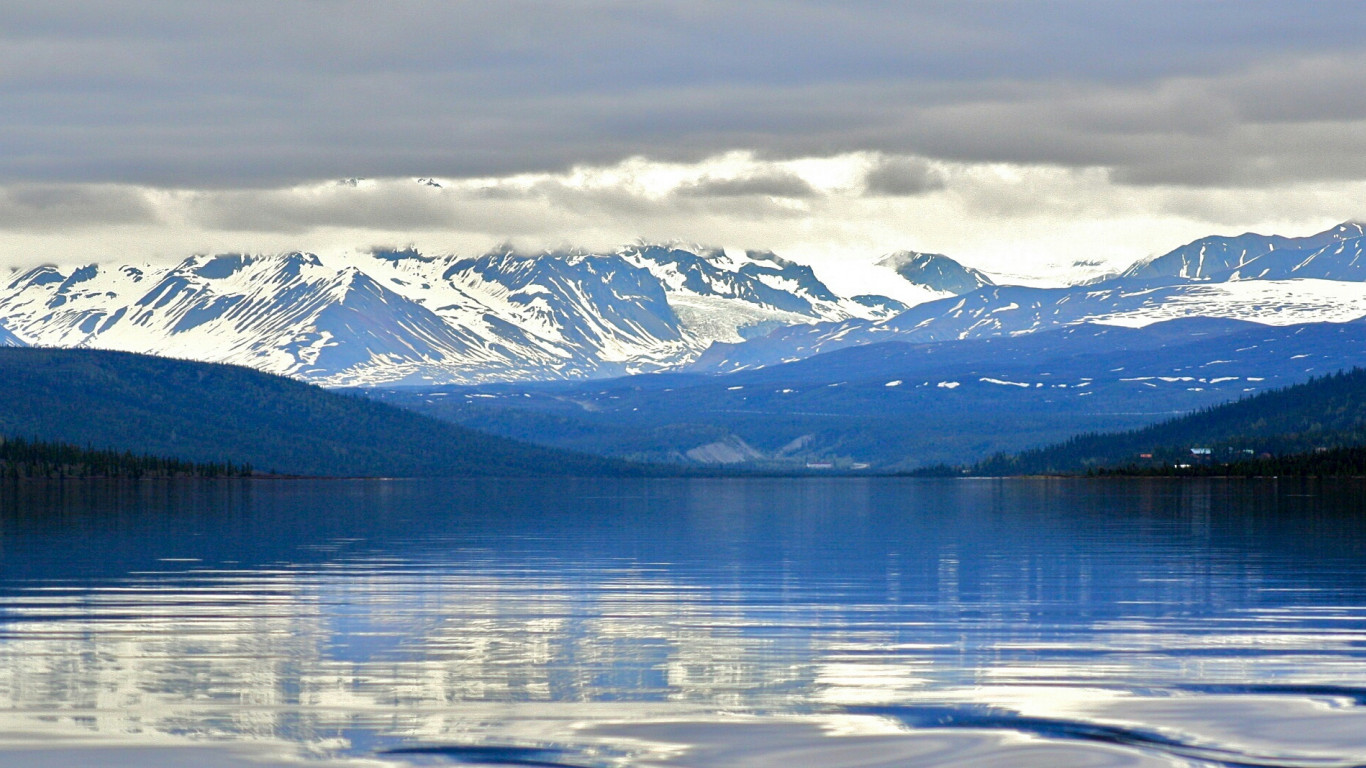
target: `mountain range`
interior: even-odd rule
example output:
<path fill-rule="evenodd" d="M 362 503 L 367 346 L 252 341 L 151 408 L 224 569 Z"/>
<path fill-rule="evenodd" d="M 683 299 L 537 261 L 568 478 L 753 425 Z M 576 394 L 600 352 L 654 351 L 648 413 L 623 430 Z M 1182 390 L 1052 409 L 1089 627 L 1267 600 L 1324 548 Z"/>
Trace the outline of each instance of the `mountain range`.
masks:
<path fill-rule="evenodd" d="M 925 342 L 1013 335 L 1089 322 L 1136 326 L 1179 317 L 1225 317 L 1275 324 L 1351 319 L 1366 315 L 1364 225 L 1352 221 L 1302 239 L 1259 235 L 1203 238 L 1102 280 L 1056 288 L 997 285 L 990 277 L 940 254 L 899 251 L 880 260 L 890 279 L 915 288 L 926 300 L 912 307 L 881 295 L 838 296 L 809 268 L 764 251 L 736 253 L 710 248 L 638 244 L 601 254 L 571 249 L 527 254 L 505 247 L 475 257 L 431 256 L 408 249 L 330 256 L 308 254 L 192 256 L 176 264 L 94 264 L 66 267 L 48 265 L 17 273 L 0 287 L 0 344 L 104 348 L 245 365 L 326 385 L 431 384 L 601 378 L 664 370 L 729 372 L 800 359 L 836 349 L 889 340 Z"/>
<path fill-rule="evenodd" d="M 102 348 L 233 363 L 333 387 L 357 387 L 370 396 L 505 436 L 621 457 L 716 463 L 838 463 L 901 468 L 939 461 L 962 462 L 1000 450 L 1019 450 L 1081 431 L 1137 427 L 1161 418 L 1365 363 L 1366 225 L 1348 222 L 1304 238 L 1248 234 L 1205 237 L 1106 277 L 1054 288 L 1005 285 L 944 255 L 902 251 L 878 262 L 901 296 L 919 292 L 926 300 L 911 306 L 881 295 L 840 296 L 805 266 L 766 252 L 641 243 L 603 253 L 566 249 L 529 254 L 505 247 L 471 257 L 382 249 L 336 257 L 310 254 L 192 256 L 176 264 L 44 266 L 13 274 L 0 288 L 0 345 Z"/>
<path fill-rule="evenodd" d="M 954 260 L 941 254 L 933 254 L 910 251 L 900 251 L 879 259 L 878 265 L 889 268 L 912 284 L 929 286 L 956 295 L 973 292 L 983 287 L 996 284 L 991 278 L 978 270 L 963 266 Z"/>
<path fill-rule="evenodd" d="M 1136 265 L 1115 276 L 1061 288 L 985 285 L 969 294 L 923 303 L 885 320 L 856 318 L 787 327 L 750 341 L 714 344 L 688 369 L 719 374 L 795 360 L 847 347 L 885 341 L 928 342 L 1018 335 L 1083 323 L 1140 326 L 1180 317 L 1218 317 L 1281 325 L 1320 321 L 1346 321 L 1366 316 L 1366 236 L 1366 224 L 1349 222 L 1304 239 L 1256 235 L 1205 238 Z"/>
<path fill-rule="evenodd" d="M 0 318 L 10 331 L 0 343 L 113 349 L 244 365 L 325 385 L 450 382 L 601 377 L 664 369 L 691 361 L 715 341 L 734 341 L 795 324 L 890 317 L 907 307 L 885 296 L 838 297 L 807 267 L 762 251 L 735 255 L 712 249 L 638 245 L 611 253 L 569 251 L 523 254 L 507 248 L 476 257 L 426 256 L 411 250 L 378 250 L 365 254 L 324 258 L 313 254 L 193 256 L 173 265 L 126 265 L 42 266 L 17 274 L 0 288 Z M 950 295 L 924 284 L 932 295 Z"/>

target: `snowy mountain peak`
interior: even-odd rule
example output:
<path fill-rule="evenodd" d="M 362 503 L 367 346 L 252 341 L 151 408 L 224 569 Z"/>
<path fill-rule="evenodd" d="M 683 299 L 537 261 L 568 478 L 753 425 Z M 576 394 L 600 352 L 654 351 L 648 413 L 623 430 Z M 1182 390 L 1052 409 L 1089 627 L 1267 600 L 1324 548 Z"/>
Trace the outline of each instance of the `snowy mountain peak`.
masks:
<path fill-rule="evenodd" d="M 13 347 L 28 346 L 21 339 L 10 331 L 3 322 L 0 322 L 0 347 Z"/>
<path fill-rule="evenodd" d="M 1351 239 L 1366 236 L 1366 223 L 1360 220 L 1352 219 L 1341 224 L 1329 231 L 1343 239 Z"/>
<path fill-rule="evenodd" d="M 182 267 L 201 277 L 209 279 L 222 279 L 237 273 L 253 264 L 258 262 L 262 257 L 243 254 L 222 254 L 218 255 L 195 255 L 182 262 Z"/>
<path fill-rule="evenodd" d="M 434 258 L 424 255 L 411 246 L 401 248 L 389 248 L 377 247 L 370 250 L 369 255 L 376 259 L 392 262 L 397 262 L 408 260 L 430 262 Z"/>
<path fill-rule="evenodd" d="M 983 287 L 996 284 L 988 276 L 980 271 L 964 266 L 946 255 L 911 251 L 901 251 L 884 256 L 877 265 L 889 268 L 911 283 L 934 291 L 959 295 L 975 291 Z"/>
<path fill-rule="evenodd" d="M 6 286 L 8 290 L 13 290 L 22 286 L 41 285 L 54 282 L 59 283 L 63 282 L 66 278 L 55 265 L 48 264 L 35 267 L 18 274 Z"/>
<path fill-rule="evenodd" d="M 1304 237 L 1294 238 L 1246 233 L 1236 236 L 1209 236 L 1189 243 L 1162 255 L 1141 261 L 1121 273 L 1117 279 L 1171 279 L 1220 282 L 1244 280 L 1271 280 L 1309 278 L 1356 281 L 1366 279 L 1366 260 L 1362 256 L 1366 226 L 1359 222 L 1348 221 L 1322 232 Z"/>
<path fill-rule="evenodd" d="M 757 262 L 769 262 L 781 267 L 791 266 L 794 263 L 779 256 L 770 250 L 746 250 L 745 255 L 749 260 Z"/>
<path fill-rule="evenodd" d="M 239 364 L 332 385 L 398 382 L 435 383 L 606 376 L 663 369 L 693 360 L 716 341 L 737 342 L 779 327 L 856 318 L 885 318 L 905 308 L 881 297 L 842 298 L 829 290 L 807 266 L 772 257 L 731 257 L 719 250 L 640 245 L 611 254 L 573 248 L 527 253 L 508 246 L 475 257 L 427 256 L 410 249 L 373 249 L 368 253 L 322 256 L 301 251 L 269 255 L 235 254 L 193 255 L 175 264 L 48 266 L 31 269 L 0 288 L 0 343 L 107 348 Z"/>

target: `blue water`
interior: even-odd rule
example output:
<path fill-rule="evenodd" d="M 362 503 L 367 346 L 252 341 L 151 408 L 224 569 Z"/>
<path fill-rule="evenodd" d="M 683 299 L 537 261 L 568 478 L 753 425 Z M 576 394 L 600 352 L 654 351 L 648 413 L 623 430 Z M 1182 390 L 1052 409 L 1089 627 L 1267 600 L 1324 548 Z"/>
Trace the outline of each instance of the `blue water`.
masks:
<path fill-rule="evenodd" d="M 223 481 L 0 484 L 0 765 L 390 766 L 417 765 L 681 766 L 1357 766 L 1366 758 L 1366 483 L 1302 481 L 824 480 L 517 481 Z"/>

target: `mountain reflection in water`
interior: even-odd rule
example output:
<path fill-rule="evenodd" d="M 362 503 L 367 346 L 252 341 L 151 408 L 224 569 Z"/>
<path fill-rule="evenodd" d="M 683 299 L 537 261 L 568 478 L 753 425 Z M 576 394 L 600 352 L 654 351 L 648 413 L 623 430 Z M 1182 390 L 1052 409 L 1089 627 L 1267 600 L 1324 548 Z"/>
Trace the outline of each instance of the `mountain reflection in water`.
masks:
<path fill-rule="evenodd" d="M 1348 766 L 1366 764 L 1366 487 L 1356 482 L 786 480 L 562 481 L 554 488 L 513 481 L 259 481 L 23 483 L 0 488 L 0 765 L 449 765 L 657 766 L 1104 765 Z"/>

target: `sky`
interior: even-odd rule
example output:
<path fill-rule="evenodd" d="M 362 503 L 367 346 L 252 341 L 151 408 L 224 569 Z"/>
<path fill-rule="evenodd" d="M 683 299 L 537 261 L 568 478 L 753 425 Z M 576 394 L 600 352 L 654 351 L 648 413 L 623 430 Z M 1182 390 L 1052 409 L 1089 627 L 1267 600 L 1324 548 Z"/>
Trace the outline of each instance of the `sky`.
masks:
<path fill-rule="evenodd" d="M 940 252 L 1009 280 L 1049 284 L 1118 268 L 1205 235 L 1254 231 L 1302 236 L 1366 214 L 1366 6 L 1357 2 L 1078 1 L 1016 2 L 525 0 L 358 2 L 347 0 L 75 0 L 9 1 L 0 19 L 0 265 L 175 260 L 200 252 L 305 250 L 325 253 L 411 245 L 428 252 L 475 253 L 507 241 L 528 249 L 569 245 L 605 250 L 640 239 L 763 249 L 812 264 L 838 290 L 877 278 L 866 266 L 897 249 Z"/>

